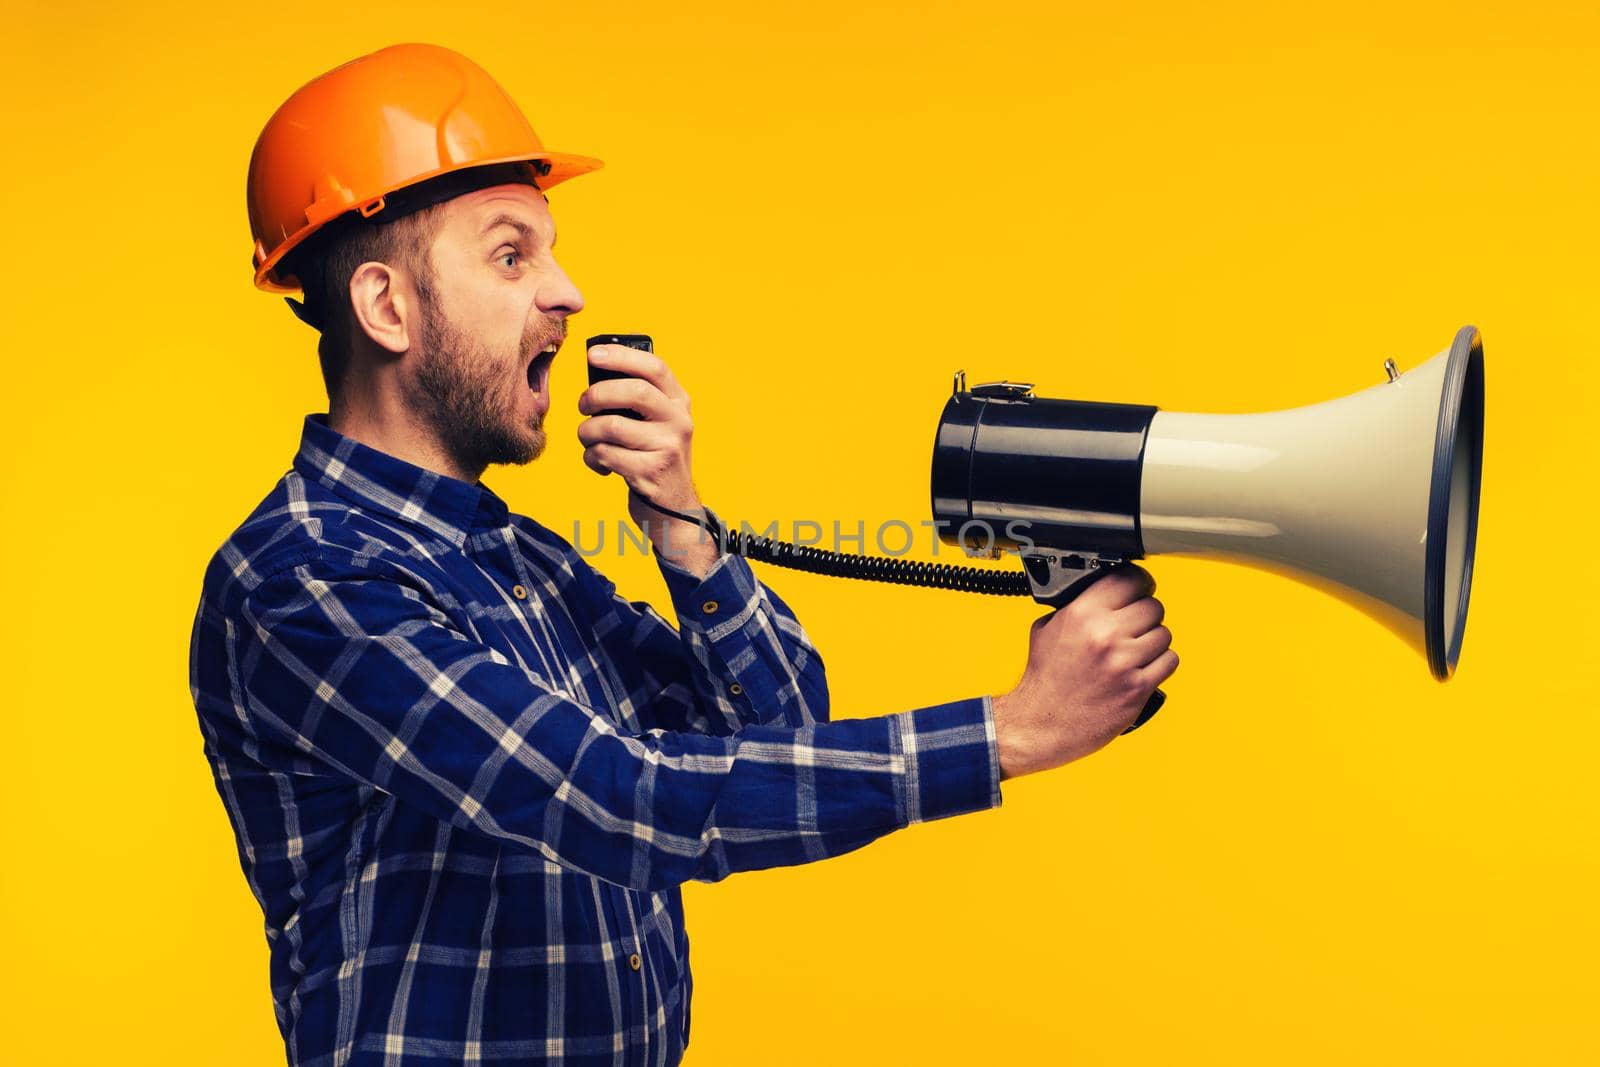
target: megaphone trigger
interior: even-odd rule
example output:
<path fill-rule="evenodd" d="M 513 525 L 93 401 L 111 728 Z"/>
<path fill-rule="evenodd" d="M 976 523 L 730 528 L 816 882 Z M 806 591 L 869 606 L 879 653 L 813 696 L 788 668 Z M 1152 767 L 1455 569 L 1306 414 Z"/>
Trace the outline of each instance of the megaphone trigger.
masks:
<path fill-rule="evenodd" d="M 1070 602 L 1091 584 L 1128 561 L 1091 552 L 1085 553 L 1058 552 L 1036 549 L 1021 553 L 1021 558 L 1033 598 L 1039 603 L 1054 607 L 1061 607 Z"/>

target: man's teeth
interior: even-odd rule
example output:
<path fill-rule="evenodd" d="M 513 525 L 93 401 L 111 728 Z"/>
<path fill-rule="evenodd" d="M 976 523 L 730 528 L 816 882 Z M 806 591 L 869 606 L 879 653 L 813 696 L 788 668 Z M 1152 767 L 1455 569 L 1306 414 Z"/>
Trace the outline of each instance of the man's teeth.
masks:
<path fill-rule="evenodd" d="M 537 390 L 542 387 L 541 379 L 547 371 L 551 361 L 551 357 L 555 355 L 561 342 L 555 342 L 540 350 L 534 360 L 530 362 L 527 373 L 529 387 Z"/>

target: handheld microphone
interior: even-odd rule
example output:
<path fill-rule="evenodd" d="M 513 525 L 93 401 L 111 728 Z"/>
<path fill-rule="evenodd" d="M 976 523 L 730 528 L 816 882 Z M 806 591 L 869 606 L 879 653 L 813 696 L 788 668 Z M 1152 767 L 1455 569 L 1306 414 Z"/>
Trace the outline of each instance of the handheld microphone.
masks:
<path fill-rule="evenodd" d="M 597 345 L 621 345 L 648 352 L 653 352 L 653 343 L 650 335 L 638 334 L 600 334 L 588 338 L 585 343 L 586 350 Z M 589 381 L 591 385 L 603 380 L 624 379 L 632 376 L 623 371 L 598 367 L 591 361 L 587 363 Z M 645 419 L 642 414 L 632 409 L 617 408 L 598 411 L 596 415 L 615 414 L 639 420 Z"/>

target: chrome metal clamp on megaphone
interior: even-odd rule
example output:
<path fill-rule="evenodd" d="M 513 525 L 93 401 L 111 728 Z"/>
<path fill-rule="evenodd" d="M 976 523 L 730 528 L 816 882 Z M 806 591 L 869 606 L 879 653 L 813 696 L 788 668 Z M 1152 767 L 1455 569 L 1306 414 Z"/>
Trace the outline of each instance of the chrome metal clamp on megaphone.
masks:
<path fill-rule="evenodd" d="M 1283 574 L 1330 593 L 1376 619 L 1425 656 L 1434 678 L 1447 680 L 1459 661 L 1473 570 L 1481 480 L 1484 414 L 1484 359 L 1479 332 L 1467 325 L 1445 351 L 1404 373 L 1385 360 L 1385 382 L 1325 403 L 1259 414 L 1219 415 L 1164 412 L 1153 406 L 1042 398 L 1027 383 L 997 382 L 969 387 L 959 372 L 937 428 L 931 474 L 932 508 L 940 539 L 978 557 L 1018 552 L 1036 601 L 1060 607 L 1120 562 L 1161 554 L 1220 558 Z M 1158 689 L 1140 723 L 1165 699 Z"/>

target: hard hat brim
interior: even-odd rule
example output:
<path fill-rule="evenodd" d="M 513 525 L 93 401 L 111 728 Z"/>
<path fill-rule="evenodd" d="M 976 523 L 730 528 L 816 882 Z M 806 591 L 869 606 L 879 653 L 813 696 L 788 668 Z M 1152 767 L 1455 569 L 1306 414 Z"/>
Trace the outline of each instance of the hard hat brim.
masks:
<path fill-rule="evenodd" d="M 362 202 L 354 202 L 338 218 L 358 211 L 365 217 L 381 216 L 384 197 L 451 173 L 519 162 L 547 163 L 549 169 L 538 177 L 537 186 L 543 192 L 569 179 L 601 168 L 605 164 L 599 159 L 566 153 L 542 151 L 493 159 L 475 160 L 469 164 L 447 166 L 419 175 L 413 180 L 382 191 Z M 277 269 L 286 256 L 313 234 L 326 226 L 332 219 L 308 223 L 283 241 L 258 267 L 255 274 L 255 286 L 263 291 L 284 294 L 301 292 L 299 280 L 291 275 L 281 276 Z"/>

